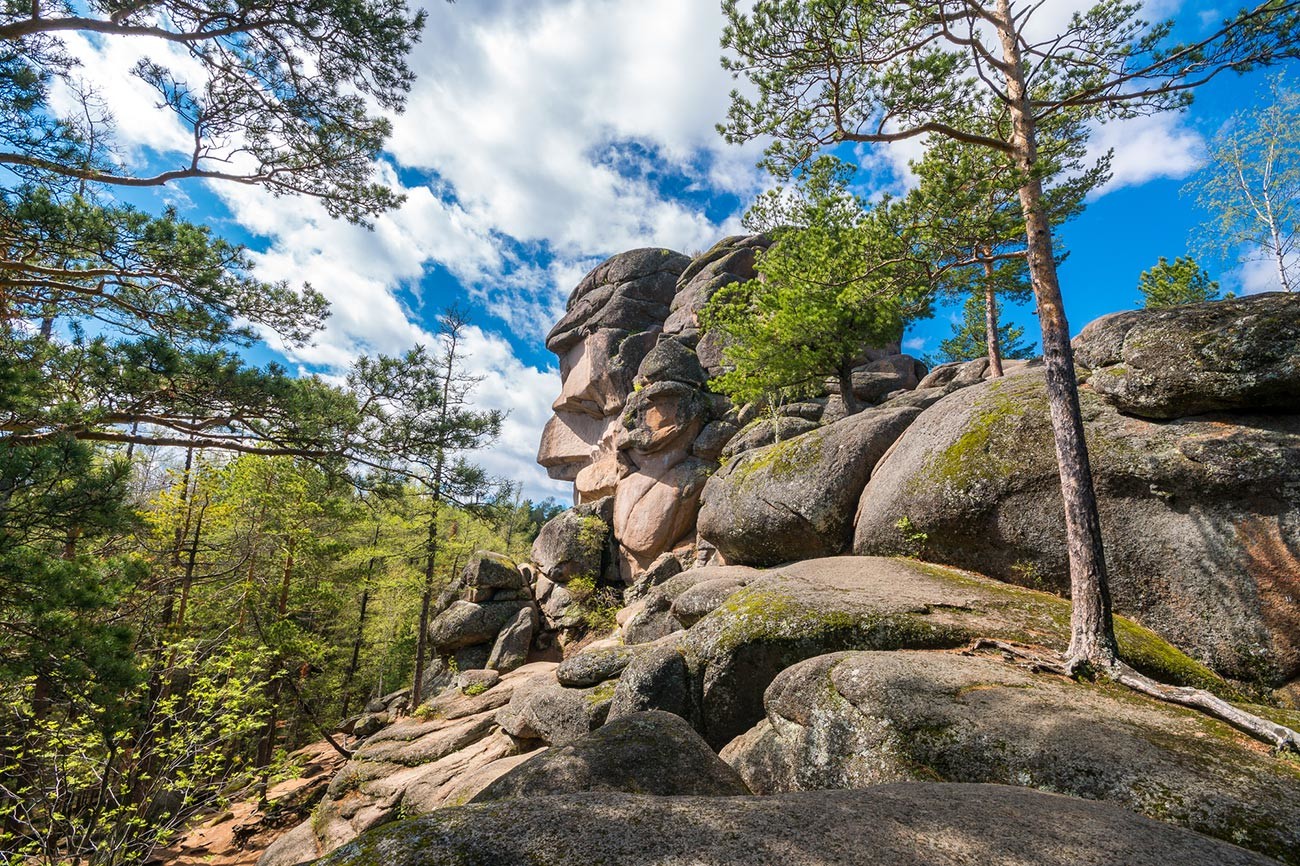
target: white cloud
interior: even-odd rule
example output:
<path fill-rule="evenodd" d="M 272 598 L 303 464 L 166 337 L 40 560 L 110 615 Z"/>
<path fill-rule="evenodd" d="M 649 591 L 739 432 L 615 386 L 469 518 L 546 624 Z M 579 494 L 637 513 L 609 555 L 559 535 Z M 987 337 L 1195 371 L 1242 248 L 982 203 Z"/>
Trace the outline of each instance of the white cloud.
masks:
<path fill-rule="evenodd" d="M 1276 263 L 1273 259 L 1254 250 L 1247 249 L 1240 265 L 1226 275 L 1224 288 L 1243 295 L 1282 291 L 1282 286 L 1278 275 Z M 1289 279 L 1293 279 L 1295 274 L 1300 274 L 1300 256 L 1292 256 L 1286 259 Z"/>
<path fill-rule="evenodd" d="M 687 0 L 665 0 L 655 3 L 573 0 L 538 4 L 487 3 L 431 9 L 429 31 L 414 60 L 419 75 L 406 113 L 396 121 L 390 148 L 401 164 L 435 171 L 452 185 L 464 209 L 487 226 L 521 241 L 546 241 L 561 255 L 571 258 L 650 244 L 680 248 L 708 248 L 720 229 L 689 203 L 666 196 L 639 171 L 619 171 L 627 142 L 637 142 L 660 172 L 666 167 L 710 185 L 748 192 L 757 183 L 755 172 L 741 168 L 755 158 L 727 148 L 712 127 L 725 113 L 730 81 L 717 62 L 721 16 L 716 4 Z"/>
<path fill-rule="evenodd" d="M 1205 141 L 1197 132 L 1186 125 L 1181 115 L 1167 113 L 1112 122 L 1095 129 L 1089 144 L 1089 157 L 1094 160 L 1109 150 L 1113 150 L 1112 179 L 1095 194 L 1099 195 L 1126 186 L 1137 185 L 1159 178 L 1182 179 L 1199 167 L 1204 157 Z"/>

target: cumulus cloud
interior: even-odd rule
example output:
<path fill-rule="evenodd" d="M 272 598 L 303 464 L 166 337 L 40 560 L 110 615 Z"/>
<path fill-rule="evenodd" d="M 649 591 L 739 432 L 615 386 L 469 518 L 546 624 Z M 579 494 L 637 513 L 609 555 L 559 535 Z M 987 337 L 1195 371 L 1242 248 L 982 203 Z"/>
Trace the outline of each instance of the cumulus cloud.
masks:
<path fill-rule="evenodd" d="M 1116 121 L 1095 128 L 1089 144 L 1089 156 L 1094 160 L 1108 151 L 1113 151 L 1112 178 L 1094 194 L 1101 195 L 1125 186 L 1137 185 L 1159 178 L 1182 179 L 1199 167 L 1204 159 L 1205 142 L 1201 135 L 1187 125 L 1181 115 L 1162 114 Z"/>

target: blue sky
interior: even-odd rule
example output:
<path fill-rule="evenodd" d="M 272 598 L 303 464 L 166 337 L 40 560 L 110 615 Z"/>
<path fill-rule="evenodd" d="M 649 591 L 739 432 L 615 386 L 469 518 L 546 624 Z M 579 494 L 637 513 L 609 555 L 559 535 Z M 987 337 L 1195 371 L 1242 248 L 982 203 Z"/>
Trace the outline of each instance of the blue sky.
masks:
<path fill-rule="evenodd" d="M 373 233 L 331 220 L 311 201 L 273 198 L 255 189 L 222 185 L 175 186 L 133 199 L 148 209 L 167 203 L 253 249 L 263 278 L 310 282 L 331 300 L 334 314 L 315 345 L 297 350 L 271 344 L 250 354 L 257 361 L 277 360 L 305 373 L 338 374 L 360 352 L 397 352 L 425 339 L 436 312 L 454 301 L 469 305 L 475 324 L 469 365 L 482 376 L 480 401 L 511 412 L 501 440 L 481 461 L 492 471 L 525 482 L 526 495 L 568 497 L 569 485 L 548 480 L 532 459 L 559 384 L 555 360 L 541 343 L 573 286 L 598 261 L 621 250 L 654 244 L 694 253 L 739 230 L 739 215 L 768 181 L 755 167 L 759 147 L 727 147 L 713 129 L 725 113 L 731 81 L 718 65 L 721 16 L 713 0 L 467 0 L 453 5 L 431 1 L 428 29 L 411 62 L 418 76 L 405 113 L 397 118 L 382 168 L 389 182 L 407 193 L 407 203 L 378 221 Z M 1190 233 L 1206 218 L 1179 190 L 1200 163 L 1205 142 L 1234 110 L 1254 102 L 1267 77 L 1260 72 L 1244 79 L 1224 78 L 1205 90 L 1190 113 L 1149 118 L 1097 131 L 1098 148 L 1115 147 L 1116 179 L 1061 236 L 1072 253 L 1061 274 L 1073 331 L 1102 313 L 1135 306 L 1137 275 L 1160 257 L 1186 254 Z M 185 130 L 154 107 L 154 95 L 128 73 L 142 54 L 163 60 L 168 48 L 141 40 L 68 38 L 118 121 L 122 157 L 139 168 L 172 166 L 188 146 Z M 1149 0 L 1150 15 L 1175 15 L 1188 33 L 1237 6 L 1193 0 Z M 951 328 L 947 310 L 908 332 L 913 354 L 931 352 Z M 1231 261 L 1206 263 L 1227 290 L 1263 289 L 1258 274 Z M 896 171 L 915 151 L 903 148 L 871 154 L 878 170 Z M 1048 0 L 1040 17 L 1058 18 L 1088 4 L 1083 0 Z M 1027 309 L 1010 312 L 1034 335 L 1038 328 Z"/>

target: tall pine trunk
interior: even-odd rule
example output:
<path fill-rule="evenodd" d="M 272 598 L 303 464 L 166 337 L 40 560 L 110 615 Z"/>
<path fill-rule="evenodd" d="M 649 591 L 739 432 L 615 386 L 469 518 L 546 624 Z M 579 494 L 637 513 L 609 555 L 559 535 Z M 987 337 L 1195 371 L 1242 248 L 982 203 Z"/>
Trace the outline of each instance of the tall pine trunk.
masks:
<path fill-rule="evenodd" d="M 986 344 L 989 363 L 990 377 L 997 378 L 1004 375 L 998 328 L 998 313 L 994 281 L 994 266 L 992 262 L 985 260 L 984 265 L 986 281 L 984 286 L 985 312 Z"/>
<path fill-rule="evenodd" d="M 380 537 L 380 524 L 377 518 L 372 541 L 372 555 L 369 559 L 363 585 L 359 608 L 359 616 L 349 663 L 345 673 L 341 689 L 342 697 L 340 716 L 346 719 L 351 701 L 351 688 L 359 666 L 359 657 L 364 639 L 364 632 L 370 595 L 370 588 L 376 561 L 374 553 Z"/>
<path fill-rule="evenodd" d="M 1071 639 L 1067 654 L 1070 667 L 1086 664 L 1105 670 L 1116 667 L 1118 659 L 1098 511 L 1085 438 L 1071 345 L 1056 268 L 1050 224 L 1047 216 L 1041 179 L 1036 176 L 1036 126 L 1026 82 L 1018 35 L 1008 0 L 998 0 L 997 28 L 1002 47 L 1013 128 L 1012 146 L 1017 168 L 1027 180 L 1018 192 L 1027 229 L 1029 267 L 1040 319 L 1046 369 L 1046 387 L 1058 461 L 1064 507 L 1072 600 Z"/>
<path fill-rule="evenodd" d="M 431 511 L 427 541 L 425 579 L 417 640 L 415 674 L 411 692 L 410 706 L 413 712 L 419 705 L 423 697 L 422 690 L 428 640 L 428 627 L 435 580 L 436 555 L 438 551 L 437 522 L 442 498 L 447 451 L 444 443 L 439 443 L 436 452 L 433 476 L 429 483 L 430 491 Z M 447 349 L 438 424 L 439 436 L 446 437 L 448 433 L 447 425 L 451 398 L 451 382 L 456 362 L 458 343 L 458 332 L 454 331 L 450 334 Z"/>

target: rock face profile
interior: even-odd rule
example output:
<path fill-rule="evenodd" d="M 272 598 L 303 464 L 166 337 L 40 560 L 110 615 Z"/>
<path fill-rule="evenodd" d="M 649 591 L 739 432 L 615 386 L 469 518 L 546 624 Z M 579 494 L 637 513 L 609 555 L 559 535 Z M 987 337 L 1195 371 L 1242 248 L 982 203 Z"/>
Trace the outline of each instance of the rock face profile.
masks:
<path fill-rule="evenodd" d="M 588 273 L 570 297 L 565 315 L 547 337 L 547 348 L 559 356 L 562 388 L 542 437 L 537 460 L 553 478 L 573 481 L 576 503 L 583 506 L 612 496 L 612 527 L 621 583 L 632 583 L 663 555 L 674 552 L 685 565 L 698 556 L 697 517 L 706 483 L 720 468 L 720 462 L 747 450 L 813 430 L 839 400 L 830 384 L 821 398 L 780 408 L 776 417 L 761 418 L 759 407 L 737 407 L 707 389 L 708 380 L 722 371 L 722 346 L 716 336 L 701 331 L 698 315 L 719 287 L 756 278 L 755 257 L 771 243 L 764 236 L 729 236 L 694 260 L 665 249 L 638 249 L 615 256 Z M 854 375 L 855 390 L 864 401 L 877 402 L 893 391 L 914 388 L 925 373 L 924 365 L 894 348 L 863 347 L 863 364 Z M 803 539 L 778 561 L 842 552 L 849 542 L 843 520 L 815 519 L 819 544 Z M 855 500 L 865 480 L 860 456 L 846 456 L 854 476 L 837 493 Z M 533 554 L 547 580 L 563 583 L 568 571 L 552 574 L 548 561 L 550 536 Z M 762 518 L 756 516 L 750 531 L 762 532 Z"/>

